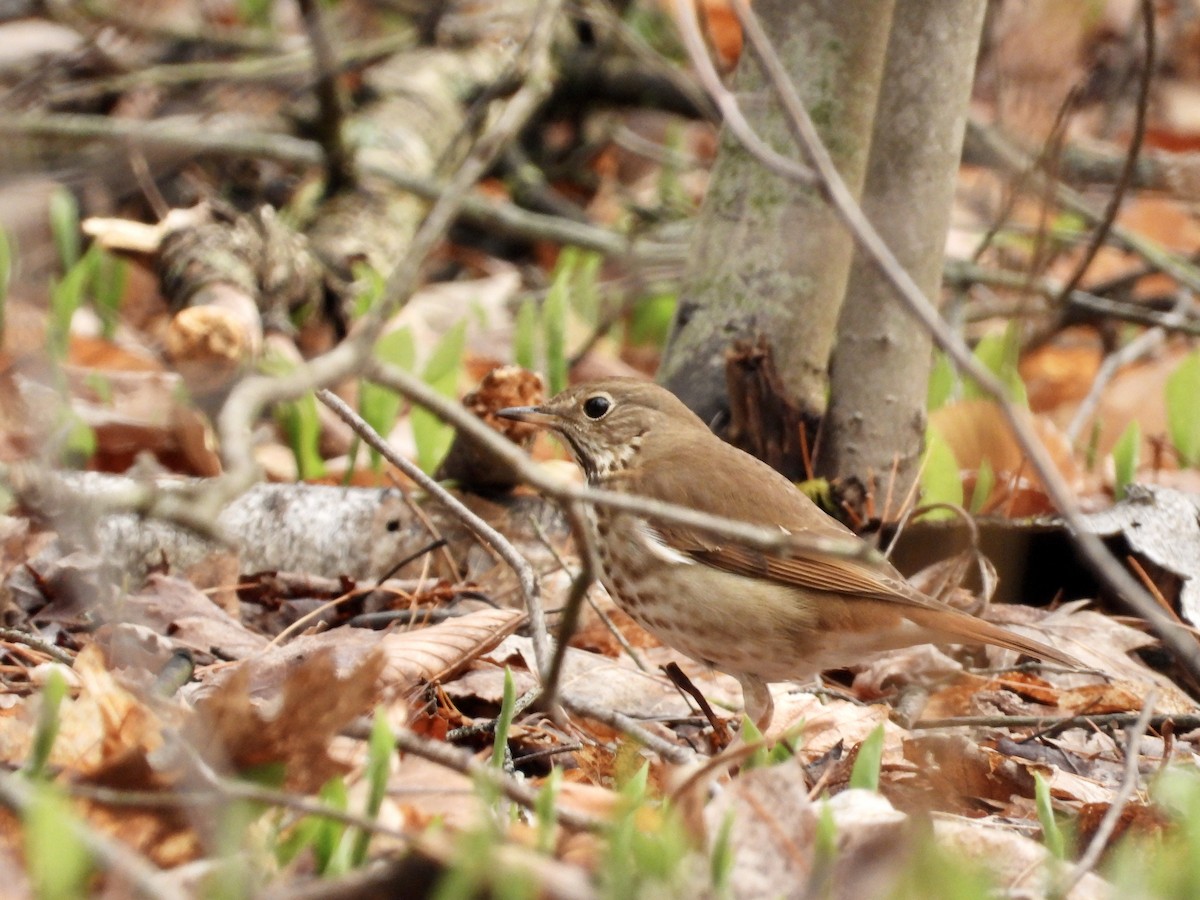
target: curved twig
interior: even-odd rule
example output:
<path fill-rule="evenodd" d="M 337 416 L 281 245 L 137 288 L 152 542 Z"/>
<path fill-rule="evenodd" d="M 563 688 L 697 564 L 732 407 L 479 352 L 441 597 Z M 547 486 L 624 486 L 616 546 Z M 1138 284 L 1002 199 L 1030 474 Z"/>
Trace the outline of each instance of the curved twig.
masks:
<path fill-rule="evenodd" d="M 1114 223 L 1125 195 L 1133 181 L 1146 129 L 1146 117 L 1149 104 L 1149 93 L 1154 69 L 1156 44 L 1153 0 L 1141 0 L 1140 4 L 1146 47 L 1140 75 L 1134 128 L 1127 154 L 1116 184 L 1102 218 L 1094 231 L 1084 255 L 1062 289 L 1056 301 L 1056 306 L 1062 306 L 1075 290 L 1100 249 L 1104 244 Z"/>

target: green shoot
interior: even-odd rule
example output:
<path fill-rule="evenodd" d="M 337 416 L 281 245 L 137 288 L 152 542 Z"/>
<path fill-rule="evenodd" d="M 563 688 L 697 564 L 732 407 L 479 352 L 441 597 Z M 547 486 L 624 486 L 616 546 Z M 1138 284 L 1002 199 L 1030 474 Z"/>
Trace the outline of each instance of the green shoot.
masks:
<path fill-rule="evenodd" d="M 281 403 L 276 408 L 276 419 L 287 438 L 297 464 L 297 472 L 300 480 L 309 480 L 321 477 L 325 472 L 324 460 L 319 452 L 320 424 L 315 395 L 311 392 L 297 399 Z"/>
<path fill-rule="evenodd" d="M 511 670 L 506 665 L 501 707 L 499 715 L 496 723 L 491 761 L 493 767 L 503 769 L 505 763 L 508 747 L 508 735 L 513 719 L 516 699 L 515 686 Z"/>
<path fill-rule="evenodd" d="M 61 280 L 52 285 L 50 293 L 50 316 L 47 328 L 47 351 L 52 360 L 60 363 L 66 359 L 69 347 L 71 321 L 76 311 L 82 304 L 91 273 L 88 265 L 81 261 L 69 269 Z"/>
<path fill-rule="evenodd" d="M 878 792 L 885 736 L 885 728 L 882 723 L 873 729 L 860 745 L 852 770 L 849 783 L 850 788 L 860 788 Z"/>
<path fill-rule="evenodd" d="M 733 810 L 729 810 L 723 819 L 719 830 L 713 843 L 710 859 L 710 876 L 713 889 L 716 897 L 729 897 L 732 893 L 731 886 L 735 857 L 732 841 L 732 830 L 734 822 Z"/>
<path fill-rule="evenodd" d="M 367 314 L 379 301 L 383 296 L 386 286 L 385 276 L 373 267 L 365 263 L 360 263 L 352 267 L 352 274 L 359 289 L 355 298 L 354 311 L 353 315 L 356 320 Z"/>
<path fill-rule="evenodd" d="M 1035 802 L 1039 820 L 1043 830 L 1043 841 L 1047 849 L 1054 858 L 1060 860 L 1065 858 L 1065 839 L 1062 831 L 1055 817 L 1048 784 L 1039 772 L 1034 772 L 1035 788 Z"/>
<path fill-rule="evenodd" d="M 1136 420 L 1132 420 L 1113 447 L 1112 454 L 1114 463 L 1115 485 L 1115 497 L 1118 501 L 1124 499 L 1129 487 L 1134 481 L 1139 461 L 1139 453 L 1141 441 L 1140 426 Z"/>
<path fill-rule="evenodd" d="M 1200 778 L 1193 766 L 1172 765 L 1161 772 L 1151 785 L 1151 796 L 1157 808 L 1171 817 L 1171 824 L 1160 833 L 1138 834 L 1131 828 L 1132 835 L 1121 840 L 1114 853 L 1109 878 L 1113 885 L 1113 896 L 1164 898 L 1194 897 L 1200 895 Z"/>
<path fill-rule="evenodd" d="M 606 856 L 600 870 L 604 897 L 615 898 L 662 895 L 664 886 L 669 885 L 689 849 L 686 833 L 678 818 L 671 809 L 653 804 L 648 797 L 648 764 L 643 764 L 621 789 L 617 816 L 610 829 Z"/>
<path fill-rule="evenodd" d="M 566 355 L 565 339 L 567 299 L 573 280 L 576 256 L 572 248 L 564 248 L 560 256 L 549 291 L 542 309 L 542 315 L 545 338 L 547 384 L 550 396 L 554 396 L 566 387 L 568 362 Z"/>
<path fill-rule="evenodd" d="M 932 412 L 953 400 L 956 392 L 959 388 L 959 383 L 956 371 L 948 355 L 942 352 L 936 352 L 934 356 L 930 372 L 927 394 L 927 411 Z"/>
<path fill-rule="evenodd" d="M 366 808 L 363 813 L 373 820 L 378 816 L 385 796 L 392 758 L 395 748 L 395 736 L 387 721 L 385 710 L 381 707 L 376 710 L 368 747 L 368 760 L 365 772 L 368 789 Z M 350 862 L 352 868 L 360 867 L 366 860 L 372 833 L 361 829 L 356 835 Z"/>
<path fill-rule="evenodd" d="M 51 194 L 49 201 L 49 219 L 53 238 L 63 270 L 67 272 L 77 265 L 81 258 L 80 222 L 78 205 L 74 196 L 69 190 L 60 187 Z"/>
<path fill-rule="evenodd" d="M 465 348 L 467 322 L 463 320 L 450 329 L 435 348 L 422 373 L 423 381 L 448 398 L 456 394 L 459 373 Z M 432 474 L 448 451 L 453 440 L 454 430 L 423 407 L 415 407 L 409 415 L 417 451 L 418 465 L 427 473 Z"/>
<path fill-rule="evenodd" d="M 517 365 L 532 372 L 537 369 L 537 348 L 539 317 L 537 306 L 533 300 L 527 299 L 519 306 L 516 317 L 513 340 L 514 360 Z"/>
<path fill-rule="evenodd" d="M 995 475 L 989 460 L 985 458 L 981 462 L 976 474 L 976 479 L 972 494 L 969 511 L 974 514 L 979 513 L 990 496 L 995 485 Z"/>
<path fill-rule="evenodd" d="M 921 835 L 905 869 L 887 896 L 892 900 L 926 900 L 931 897 L 959 900 L 988 900 L 1004 892 L 994 890 L 991 880 L 982 863 L 964 859 L 961 853 L 940 847 L 930 831 Z"/>
<path fill-rule="evenodd" d="M 809 880 L 810 892 L 820 897 L 819 888 L 827 882 L 837 857 L 838 845 L 837 826 L 830 803 L 826 800 L 820 803 L 814 838 L 812 870 Z M 817 887 L 816 891 L 810 890 Z"/>
<path fill-rule="evenodd" d="M 324 875 L 337 875 L 347 870 L 344 858 L 340 857 L 339 850 L 344 844 L 345 834 L 349 827 L 343 823 L 329 819 L 316 819 L 319 824 L 312 847 L 317 871 Z M 348 792 L 344 780 L 339 777 L 334 777 L 322 788 L 320 800 L 335 809 L 345 811 L 349 806 Z"/>
<path fill-rule="evenodd" d="M 1166 401 L 1168 428 L 1172 443 L 1178 453 L 1183 466 L 1200 468 L 1200 351 L 1194 351 L 1185 358 L 1168 378 L 1166 386 Z"/>
<path fill-rule="evenodd" d="M 963 486 L 958 464 L 950 447 L 936 430 L 931 427 L 926 430 L 925 448 L 920 480 L 923 503 L 930 504 L 942 502 L 959 506 L 963 504 Z M 948 518 L 954 515 L 947 509 L 937 509 L 925 514 L 926 519 Z"/>
<path fill-rule="evenodd" d="M 310 849 L 313 855 L 315 871 L 321 874 L 329 872 L 347 827 L 344 823 L 314 815 L 305 817 L 289 830 L 284 838 L 276 843 L 275 856 L 280 865 L 288 864 L 306 849 Z M 348 796 L 344 780 L 339 776 L 331 779 L 324 785 L 319 793 L 318 800 L 329 808 L 341 811 L 348 809 Z"/>
<path fill-rule="evenodd" d="M 92 866 L 91 856 L 81 839 L 68 801 L 53 784 L 37 782 L 32 785 L 34 794 L 31 802 L 22 814 L 25 865 L 36 896 L 42 900 L 73 900 L 90 895 L 86 885 Z"/>
<path fill-rule="evenodd" d="M 459 836 L 453 862 L 431 893 L 432 900 L 461 900 L 468 897 L 484 896 L 507 900 L 532 900 L 540 895 L 533 873 L 511 867 L 500 868 L 497 864 L 497 849 L 501 844 L 499 835 L 489 828 L 479 828 Z"/>
<path fill-rule="evenodd" d="M 104 338 L 111 340 L 115 335 L 119 319 L 119 311 L 125 288 L 127 271 L 125 261 L 96 248 L 96 262 L 92 282 L 92 301 L 102 325 L 102 333 Z"/>
<path fill-rule="evenodd" d="M 375 432 L 385 438 L 391 433 L 401 409 L 401 397 L 394 391 L 369 381 L 364 381 L 360 384 L 359 399 L 359 413 Z M 385 334 L 375 345 L 375 357 L 381 361 L 409 371 L 413 368 L 415 357 L 415 345 L 411 331 L 406 328 L 401 328 Z M 370 453 L 371 467 L 377 472 L 382 470 L 382 456 L 372 447 Z"/>
<path fill-rule="evenodd" d="M 583 252 L 573 247 L 564 247 L 560 254 L 545 299 L 540 306 L 532 299 L 525 300 L 518 308 L 514 330 L 513 345 L 514 361 L 522 367 L 534 371 L 541 369 L 545 372 L 548 390 L 552 396 L 567 387 L 569 360 L 566 344 L 567 323 L 569 312 L 593 326 L 599 322 L 600 304 L 598 285 L 601 257 L 597 254 Z"/>
<path fill-rule="evenodd" d="M 743 715 L 741 734 L 741 738 L 747 745 L 756 746 L 754 751 L 746 758 L 742 766 L 743 771 L 764 767 L 769 764 L 769 751 L 763 742 L 763 734 L 749 716 Z"/>
<path fill-rule="evenodd" d="M 24 768 L 25 773 L 31 778 L 40 778 L 44 775 L 54 744 L 59 732 L 61 704 L 68 690 L 67 682 L 61 671 L 52 667 L 42 691 L 37 723 L 29 758 Z"/>
<path fill-rule="evenodd" d="M 1020 335 L 1017 328 L 1010 325 L 1002 335 L 989 335 L 980 340 L 975 349 L 974 354 L 977 360 L 989 370 L 1006 388 L 1010 399 L 1018 404 L 1027 405 L 1027 394 L 1018 369 L 1020 346 Z M 963 384 L 963 394 L 965 398 L 978 398 L 987 396 L 980 386 L 968 378 Z"/>
<path fill-rule="evenodd" d="M 556 813 L 557 800 L 562 781 L 562 770 L 556 767 L 551 769 L 536 799 L 535 808 L 535 817 L 537 829 L 536 846 L 539 852 L 549 855 L 553 852 L 556 826 Z"/>
<path fill-rule="evenodd" d="M 651 295 L 641 299 L 631 310 L 626 338 L 631 344 L 661 347 L 665 345 L 673 321 L 678 298 L 675 293 Z"/>
<path fill-rule="evenodd" d="M 75 467 L 82 467 L 95 455 L 98 446 L 95 431 L 69 406 L 63 406 L 61 414 L 60 434 L 62 438 L 60 449 L 60 456 L 65 465 Z"/>

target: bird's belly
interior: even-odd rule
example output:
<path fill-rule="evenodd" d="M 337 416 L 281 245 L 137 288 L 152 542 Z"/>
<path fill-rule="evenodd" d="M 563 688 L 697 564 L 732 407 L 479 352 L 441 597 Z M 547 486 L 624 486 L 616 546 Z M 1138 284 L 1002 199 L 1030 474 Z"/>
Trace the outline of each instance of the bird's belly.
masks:
<path fill-rule="evenodd" d="M 821 670 L 810 662 L 819 655 L 814 615 L 797 590 L 723 571 L 651 544 L 635 525 L 604 532 L 609 538 L 598 542 L 601 567 L 600 580 L 618 605 L 639 624 L 670 648 L 729 673 L 749 672 L 769 680 L 803 679 Z"/>

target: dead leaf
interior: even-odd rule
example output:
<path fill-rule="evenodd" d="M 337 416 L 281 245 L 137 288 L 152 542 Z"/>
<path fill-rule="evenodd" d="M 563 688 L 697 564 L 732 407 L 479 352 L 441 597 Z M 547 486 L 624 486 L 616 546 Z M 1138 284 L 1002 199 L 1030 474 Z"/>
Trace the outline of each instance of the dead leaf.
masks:
<path fill-rule="evenodd" d="M 253 669 L 246 663 L 233 668 L 230 676 L 222 680 L 220 691 L 208 691 L 196 704 L 196 716 L 183 731 L 183 739 L 220 771 L 235 772 L 269 764 L 281 764 L 288 789 L 313 793 L 332 776 L 346 771 L 345 766 L 330 755 L 330 743 L 340 730 L 356 718 L 369 712 L 379 698 L 379 679 L 384 667 L 384 655 L 378 652 L 369 653 L 341 678 L 332 651 L 295 658 L 277 692 L 265 698 L 252 693 Z"/>
<path fill-rule="evenodd" d="M 905 757 L 921 771 L 932 808 L 962 812 L 979 812 L 981 800 L 1004 804 L 1013 795 L 1032 796 L 1034 781 L 1027 768 L 1000 753 L 987 749 L 971 738 L 960 734 L 922 734 L 904 741 Z"/>
<path fill-rule="evenodd" d="M 202 593 L 190 582 L 183 579 L 156 574 L 149 576 L 144 592 L 123 598 L 118 614 L 115 610 L 114 616 L 123 622 L 145 625 L 162 634 L 169 635 L 176 646 L 201 654 L 203 659 L 243 659 L 261 650 L 267 643 L 266 638 L 249 630 L 217 605 L 213 599 Z"/>

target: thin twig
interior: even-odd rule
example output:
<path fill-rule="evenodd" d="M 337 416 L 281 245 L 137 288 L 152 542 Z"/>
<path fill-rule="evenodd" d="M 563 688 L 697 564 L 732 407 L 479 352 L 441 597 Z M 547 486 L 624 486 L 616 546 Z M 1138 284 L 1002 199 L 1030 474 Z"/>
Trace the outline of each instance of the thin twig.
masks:
<path fill-rule="evenodd" d="M 263 158 L 296 165 L 320 166 L 324 157 L 319 143 L 290 135 L 255 131 L 247 121 L 235 120 L 232 125 L 207 130 L 194 123 L 183 124 L 173 121 L 144 121 L 77 114 L 0 115 L 0 133 L 82 142 L 95 141 L 136 145 L 145 150 L 153 148 L 183 150 L 199 155 Z M 511 202 L 496 201 L 475 193 L 463 198 L 458 214 L 465 220 L 486 229 L 521 238 L 551 241 L 622 258 L 635 258 L 643 262 L 679 263 L 685 255 L 682 242 L 660 242 L 626 235 L 607 229 L 522 209 Z M 384 179 L 396 187 L 433 202 L 444 194 L 448 186 L 437 178 L 423 177 L 398 167 L 383 154 L 366 147 L 358 160 L 359 172 Z"/>
<path fill-rule="evenodd" d="M 145 66 L 117 75 L 49 87 L 45 105 L 52 108 L 83 105 L 81 101 L 96 100 L 104 96 L 120 94 L 143 87 L 161 88 L 214 81 L 225 83 L 281 80 L 288 76 L 301 75 L 312 70 L 314 63 L 312 51 L 307 47 L 270 56 L 257 55 L 247 58 L 196 61 Z M 341 70 L 391 56 L 395 53 L 413 48 L 418 40 L 415 30 L 402 28 L 383 37 L 345 44 L 338 48 L 336 67 Z"/>
<path fill-rule="evenodd" d="M 603 723 L 628 736 L 673 764 L 682 765 L 693 761 L 696 757 L 690 749 L 672 743 L 649 732 L 633 718 L 609 708 L 598 706 L 589 701 L 565 693 L 561 699 L 563 706 L 571 713 Z"/>
<path fill-rule="evenodd" d="M 573 579 L 560 620 L 554 652 L 549 669 L 544 678 L 542 702 L 544 707 L 553 712 L 556 703 L 559 684 L 570 640 L 576 630 L 585 595 L 600 570 L 594 539 L 582 505 L 576 501 L 562 505 L 580 553 L 581 564 L 580 569 Z"/>
<path fill-rule="evenodd" d="M 344 141 L 345 108 L 337 85 L 338 66 L 336 56 L 323 23 L 320 5 L 316 0 L 297 0 L 313 52 L 314 86 L 319 109 L 316 125 L 316 131 L 324 152 L 326 175 L 325 194 L 331 195 L 353 184 L 354 178 L 353 164 Z"/>
<path fill-rule="evenodd" d="M 1152 688 L 1146 696 L 1141 714 L 1126 735 L 1126 754 L 1125 767 L 1120 785 L 1086 849 L 1071 872 L 1056 889 L 1057 896 L 1066 897 L 1070 892 L 1088 873 L 1094 869 L 1106 847 L 1138 783 L 1140 753 L 1139 748 L 1140 742 L 1151 722 L 1157 692 Z"/>
<path fill-rule="evenodd" d="M 494 733 L 498 720 L 494 718 L 479 721 L 472 725 L 449 729 L 446 734 L 445 743 L 456 743 L 473 736 Z M 541 692 L 539 687 L 526 692 L 514 701 L 512 712 L 513 721 L 538 699 Z"/>
<path fill-rule="evenodd" d="M 1162 344 L 1166 336 L 1165 328 L 1156 326 L 1147 330 L 1113 353 L 1106 357 L 1093 379 L 1087 395 L 1080 403 L 1074 415 L 1064 431 L 1065 437 L 1072 446 L 1077 441 L 1084 426 L 1092 417 L 1108 384 L 1120 369 L 1140 359 Z M 1193 298 L 1190 292 L 1185 289 L 1170 315 L 1183 320 L 1185 311 L 1191 306 Z"/>
<path fill-rule="evenodd" d="M 1152 240 L 1114 223 L 1110 229 L 1110 236 L 1127 249 L 1140 255 L 1160 270 L 1191 290 L 1200 292 L 1200 268 L 1159 246 Z M 1028 157 L 998 132 L 972 119 L 968 119 L 968 128 L 972 137 L 991 154 L 998 165 L 1012 171 L 1022 171 L 1031 165 Z M 1079 192 L 1068 186 L 1043 175 L 1045 185 L 1051 189 L 1056 202 L 1095 226 L 1103 218 Z"/>
<path fill-rule="evenodd" d="M 362 371 L 369 363 L 373 348 L 384 326 L 414 292 L 427 257 L 447 233 L 470 190 L 487 171 L 504 145 L 518 133 L 549 92 L 550 48 L 562 0 L 542 0 L 520 59 L 527 64 L 528 77 L 507 101 L 432 206 L 411 240 L 407 252 L 387 277 L 380 301 L 356 324 L 349 335 L 332 350 L 282 376 L 251 375 L 234 386 L 215 421 L 226 473 L 208 482 L 202 493 L 192 499 L 192 504 L 213 519 L 220 508 L 251 486 L 260 474 L 252 449 L 252 426 L 269 404 L 292 399 Z"/>
<path fill-rule="evenodd" d="M 396 746 L 400 750 L 485 782 L 498 789 L 511 800 L 528 809 L 536 809 L 538 792 L 493 767 L 481 763 L 471 754 L 438 741 L 431 740 L 404 730 L 396 736 Z M 557 821 L 570 828 L 586 831 L 600 831 L 606 826 L 603 821 L 589 815 L 559 806 L 555 811 Z"/>
<path fill-rule="evenodd" d="M 676 16 L 684 42 L 701 83 L 717 105 L 724 123 L 746 148 L 770 170 L 781 176 L 809 186 L 819 186 L 819 179 L 812 169 L 797 161 L 783 156 L 761 139 L 742 113 L 737 99 L 725 86 L 710 59 L 691 0 L 675 0 Z"/>
<path fill-rule="evenodd" d="M 0 641 L 5 641 L 22 644 L 48 656 L 57 662 L 69 667 L 73 666 L 74 658 L 68 653 L 62 649 L 31 633 L 16 628 L 0 627 Z"/>
<path fill-rule="evenodd" d="M 921 321 L 947 355 L 993 399 L 1041 479 L 1047 493 L 1067 525 L 1070 536 L 1089 566 L 1136 614 L 1146 619 L 1157 636 L 1191 674 L 1200 679 L 1200 648 L 1188 637 L 1182 636 L 1128 571 L 1115 559 L 1097 536 L 1089 531 L 1072 492 L 1032 428 L 1031 420 L 1010 401 L 1005 386 L 973 356 L 968 346 L 941 317 L 937 309 L 901 265 L 861 209 L 833 163 L 782 64 L 753 11 L 744 0 L 732 0 L 749 45 L 759 61 L 786 114 L 788 126 L 808 155 L 822 182 L 821 189 L 860 247 L 904 302 L 907 309 Z M 690 4 L 676 0 L 681 17 L 695 16 Z M 1172 273 L 1189 268 L 1174 260 L 1168 260 Z"/>
<path fill-rule="evenodd" d="M 625 653 L 642 672 L 650 671 L 637 652 L 607 613 L 593 598 L 590 591 L 586 591 L 584 596 L 591 608 Z M 529 522 L 535 534 L 563 571 L 573 580 L 578 575 L 572 575 L 566 562 L 549 538 L 540 522 L 531 515 Z"/>
<path fill-rule="evenodd" d="M 168 790 L 159 791 L 118 789 L 105 786 L 80 783 L 64 784 L 64 790 L 71 795 L 85 798 L 105 806 L 174 809 L 182 807 L 208 808 L 225 806 L 235 799 L 293 810 L 304 815 L 320 817 L 407 843 L 412 840 L 412 835 L 385 825 L 373 818 L 328 805 L 312 798 L 234 779 L 218 777 L 210 781 L 206 790 Z"/>
<path fill-rule="evenodd" d="M 1035 716 L 1031 715 L 1011 716 L 1002 715 L 949 717 L 916 721 L 910 730 L 938 730 L 962 727 L 1033 727 L 1061 729 L 1087 725 L 1097 727 L 1127 727 L 1137 722 L 1141 713 L 1121 713 L 1087 714 L 1082 713 L 1068 716 Z M 1151 717 L 1149 725 L 1158 731 L 1170 721 L 1178 732 L 1185 732 L 1200 728 L 1200 715 L 1161 714 Z"/>
<path fill-rule="evenodd" d="M 1121 301 L 1078 289 L 1071 293 L 1067 301 L 1077 313 L 1087 313 L 1093 316 L 1107 317 L 1142 325 L 1160 327 L 1167 331 L 1200 336 L 1200 321 L 1178 316 L 1170 311 L 1149 308 L 1142 304 Z M 974 284 L 983 284 L 1035 293 L 1047 299 L 1059 297 L 1060 287 L 1053 279 L 1044 278 L 1031 281 L 1021 274 L 985 268 L 969 263 L 947 260 L 943 268 L 943 278 L 946 283 L 961 289 Z M 1017 304 L 1002 307 L 993 304 L 971 318 L 991 318 L 995 316 L 1009 316 L 1025 311 Z"/>
<path fill-rule="evenodd" d="M 1145 52 L 1141 68 L 1133 132 L 1122 169 L 1102 218 L 1094 231 L 1083 257 L 1062 289 L 1056 305 L 1061 306 L 1077 287 L 1101 247 L 1105 242 L 1114 223 L 1125 195 L 1132 182 L 1145 134 L 1150 88 L 1154 72 L 1155 54 L 1155 13 L 1153 0 L 1141 0 L 1140 6 L 1144 32 Z"/>
<path fill-rule="evenodd" d="M 316 396 L 347 424 L 369 445 L 458 517 L 482 542 L 494 549 L 516 574 L 532 627 L 534 653 L 540 676 L 544 678 L 549 670 L 550 652 L 548 635 L 538 579 L 531 565 L 504 536 L 465 506 L 461 501 L 415 465 L 398 453 L 339 397 L 329 390 L 319 390 Z"/>

